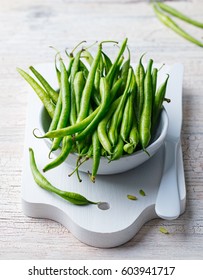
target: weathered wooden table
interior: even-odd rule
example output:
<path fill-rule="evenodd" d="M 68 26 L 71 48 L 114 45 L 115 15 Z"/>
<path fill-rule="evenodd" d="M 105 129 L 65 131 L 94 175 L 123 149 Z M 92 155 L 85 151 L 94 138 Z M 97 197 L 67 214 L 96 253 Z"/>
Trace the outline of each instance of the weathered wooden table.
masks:
<path fill-rule="evenodd" d="M 37 0 L 33 1 L 17 0 L 0 0 L 0 136 L 0 259 L 203 259 L 203 253 L 203 90 L 203 50 L 179 37 L 160 23 L 154 15 L 152 8 L 147 1 L 114 1 L 99 1 Z M 53 62 L 53 51 L 49 49 L 50 44 L 61 50 L 67 47 L 71 48 L 78 42 L 84 39 L 90 42 L 102 39 L 113 39 L 121 41 L 127 36 L 135 61 L 144 51 L 157 62 L 173 63 L 179 62 L 184 64 L 182 145 L 184 154 L 184 163 L 187 192 L 187 205 L 185 213 L 175 221 L 165 221 L 158 219 L 148 222 L 131 241 L 121 247 L 110 249 L 101 249 L 90 247 L 81 243 L 65 228 L 59 224 L 49 220 L 28 218 L 22 213 L 21 202 L 21 181 L 23 157 L 24 133 L 26 118 L 27 96 L 27 86 L 15 71 L 17 66 L 24 68 L 42 62 Z M 174 1 L 170 4 L 183 11 L 192 17 L 203 21 L 203 5 L 201 1 L 194 0 L 190 1 Z M 202 38 L 202 30 L 180 23 L 198 38 Z M 171 234 L 165 235 L 158 231 L 160 226 L 166 227 Z"/>

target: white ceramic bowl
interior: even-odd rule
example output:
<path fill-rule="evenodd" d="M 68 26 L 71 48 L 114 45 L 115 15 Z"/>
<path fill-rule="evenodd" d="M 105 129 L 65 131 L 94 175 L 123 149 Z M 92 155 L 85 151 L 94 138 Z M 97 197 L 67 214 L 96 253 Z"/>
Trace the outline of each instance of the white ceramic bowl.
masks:
<path fill-rule="evenodd" d="M 152 157 L 159 149 L 162 145 L 165 139 L 167 133 L 168 125 L 168 117 L 165 109 L 163 109 L 161 114 L 159 123 L 156 130 L 155 134 L 151 140 L 150 144 L 147 148 L 148 154 L 142 150 L 137 151 L 130 155 L 123 155 L 120 159 L 109 162 L 107 158 L 101 157 L 99 168 L 97 174 L 100 175 L 105 175 L 121 173 L 127 171 L 136 167 L 140 165 Z M 40 129 L 43 135 L 47 131 L 50 123 L 50 118 L 46 110 L 42 107 L 40 115 L 40 119 L 39 121 L 41 126 Z M 74 169 L 76 165 L 76 161 L 78 156 L 77 154 L 71 153 L 65 161 L 68 166 Z M 79 170 L 83 172 L 91 172 L 92 166 L 92 159 L 85 162 L 80 166 Z M 51 147 L 51 141 L 48 139 L 44 139 L 49 147 Z M 57 156 L 60 152 L 60 149 L 54 152 Z"/>

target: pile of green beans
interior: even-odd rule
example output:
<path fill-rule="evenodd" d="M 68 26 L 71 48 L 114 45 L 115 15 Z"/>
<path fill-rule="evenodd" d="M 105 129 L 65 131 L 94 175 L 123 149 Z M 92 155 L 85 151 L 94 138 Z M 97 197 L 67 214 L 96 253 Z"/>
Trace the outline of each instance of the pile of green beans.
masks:
<path fill-rule="evenodd" d="M 143 64 L 143 54 L 140 58 L 136 67 L 133 67 L 131 63 L 131 55 L 127 43 L 127 37 L 121 44 L 116 52 L 114 59 L 111 59 L 104 50 L 104 44 L 109 41 L 97 42 L 97 50 L 95 55 L 90 52 L 90 48 L 81 47 L 78 51 L 79 45 L 69 55 L 67 51 L 69 63 L 67 65 L 64 59 L 59 55 L 55 62 L 56 73 L 59 85 L 59 90 L 53 89 L 37 70 L 33 67 L 29 67 L 36 78 L 36 80 L 23 70 L 18 68 L 18 71 L 23 77 L 32 87 L 38 95 L 51 118 L 49 130 L 42 136 L 37 136 L 35 130 L 33 133 L 38 138 L 50 138 L 52 142 L 50 153 L 58 149 L 61 150 L 59 155 L 45 166 L 43 170 L 45 172 L 60 165 L 67 158 L 70 153 L 76 153 L 78 156 L 75 171 L 80 179 L 78 170 L 81 164 L 92 157 L 92 169 L 90 175 L 92 182 L 94 182 L 98 171 L 101 157 L 107 157 L 109 161 L 117 160 L 125 155 L 131 154 L 138 150 L 142 149 L 147 152 L 147 148 L 156 129 L 165 98 L 168 76 L 162 84 L 157 89 L 158 70 L 153 64 L 153 60 L 149 59 L 145 67 Z"/>

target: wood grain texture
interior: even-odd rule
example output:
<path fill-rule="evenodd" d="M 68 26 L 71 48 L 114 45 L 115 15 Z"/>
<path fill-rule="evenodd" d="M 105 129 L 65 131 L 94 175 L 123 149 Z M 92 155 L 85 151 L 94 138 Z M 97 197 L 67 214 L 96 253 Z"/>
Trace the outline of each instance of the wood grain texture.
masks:
<path fill-rule="evenodd" d="M 0 0 L 0 83 L 1 87 L 0 98 L 0 259 L 203 259 L 203 253 L 203 121 L 203 85 L 202 81 L 203 71 L 203 54 L 202 49 L 182 39 L 159 23 L 147 1 L 75 1 L 61 0 L 57 1 L 49 0 L 40 1 L 10 0 Z M 120 247 L 112 249 L 97 249 L 81 243 L 66 229 L 58 223 L 43 219 L 32 219 L 23 215 L 21 207 L 21 180 L 23 156 L 24 133 L 26 120 L 27 92 L 27 85 L 18 75 L 15 68 L 19 66 L 25 69 L 29 66 L 42 62 L 53 62 L 54 52 L 48 48 L 51 44 L 61 50 L 67 47 L 71 49 L 78 42 L 84 39 L 91 43 L 101 39 L 115 39 L 120 41 L 127 35 L 133 58 L 136 62 L 141 53 L 147 52 L 147 57 L 153 57 L 157 63 L 169 63 L 180 62 L 184 64 L 183 111 L 182 146 L 183 146 L 185 173 L 187 189 L 187 205 L 186 212 L 178 219 L 174 221 L 164 221 L 159 219 L 148 222 L 131 241 Z M 203 6 L 201 1 L 175 1 L 170 4 L 183 11 L 192 17 L 203 21 Z M 188 30 L 198 38 L 202 38 L 202 30 L 187 25 Z M 166 227 L 171 234 L 165 235 L 159 232 L 160 225 Z"/>

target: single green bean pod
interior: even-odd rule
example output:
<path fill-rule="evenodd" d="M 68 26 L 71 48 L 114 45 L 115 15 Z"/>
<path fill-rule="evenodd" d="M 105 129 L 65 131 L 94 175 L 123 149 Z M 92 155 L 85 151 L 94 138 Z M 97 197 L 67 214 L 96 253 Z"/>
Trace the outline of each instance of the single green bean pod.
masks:
<path fill-rule="evenodd" d="M 80 60 L 81 54 L 83 50 L 79 50 L 81 51 L 78 51 L 73 62 L 70 73 L 70 84 L 71 98 L 70 115 L 70 124 L 72 125 L 76 123 L 77 117 L 77 112 L 76 97 L 74 87 L 74 80 L 76 75 L 79 70 L 80 64 Z"/>
<path fill-rule="evenodd" d="M 173 8 L 166 4 L 165 3 L 157 2 L 157 4 L 163 11 L 167 12 L 172 15 L 188 23 L 198 27 L 203 28 L 203 23 L 195 20 L 191 18 L 190 18 L 174 8 Z"/>
<path fill-rule="evenodd" d="M 72 149 L 73 145 L 73 141 L 71 136 L 65 136 L 62 141 L 62 145 L 61 152 L 58 157 L 48 164 L 43 168 L 43 172 L 45 172 L 58 166 L 64 162 L 68 156 Z"/>
<path fill-rule="evenodd" d="M 52 101 L 49 95 L 30 75 L 23 70 L 19 68 L 17 68 L 17 70 L 22 77 L 27 81 L 36 93 L 42 102 L 48 113 L 51 118 L 52 119 L 54 115 L 55 107 L 55 106 Z"/>
<path fill-rule="evenodd" d="M 123 151 L 124 143 L 123 139 L 119 136 L 118 142 L 117 143 L 112 154 L 110 158 L 110 161 L 117 160 L 123 155 Z"/>
<path fill-rule="evenodd" d="M 109 84 L 106 78 L 102 77 L 100 83 L 101 101 L 101 106 L 97 107 L 99 108 L 97 115 L 95 117 L 83 131 L 75 136 L 74 139 L 75 141 L 79 141 L 83 139 L 88 135 L 94 131 L 98 125 L 98 124 L 104 116 L 108 109 L 110 104 L 110 96 L 111 98 Z"/>
<path fill-rule="evenodd" d="M 127 48 L 128 52 L 128 56 L 127 60 L 123 63 L 121 70 L 121 75 L 122 81 L 121 90 L 123 91 L 125 90 L 125 86 L 127 81 L 128 73 L 130 66 L 130 61 L 131 59 L 130 52 L 129 48 Z"/>
<path fill-rule="evenodd" d="M 82 71 L 80 71 L 76 73 L 73 84 L 75 96 L 76 107 L 77 115 L 78 115 L 80 110 L 80 106 L 82 94 L 85 84 L 85 79 Z"/>
<path fill-rule="evenodd" d="M 61 92 L 59 92 L 59 95 L 56 105 L 53 118 L 51 121 L 49 128 L 48 132 L 49 131 L 51 131 L 56 129 L 59 121 L 60 114 L 62 107 L 62 103 Z"/>
<path fill-rule="evenodd" d="M 33 149 L 29 148 L 30 166 L 31 170 L 34 180 L 38 186 L 47 191 L 54 193 L 59 196 L 71 203 L 77 205 L 83 205 L 94 204 L 98 204 L 97 202 L 93 202 L 89 200 L 85 197 L 77 193 L 73 192 L 71 192 L 63 191 L 53 186 L 40 172 L 36 164 L 34 153 Z"/>
<path fill-rule="evenodd" d="M 136 100 L 137 108 L 137 112 L 136 110 L 138 122 L 140 121 L 141 116 L 143 107 L 144 99 L 144 87 L 145 71 L 144 67 L 142 63 L 143 56 L 146 54 L 143 54 L 140 58 L 139 63 L 137 67 L 135 72 L 137 88 L 137 96 Z"/>
<path fill-rule="evenodd" d="M 151 138 L 151 127 L 152 107 L 152 99 L 153 95 L 152 80 L 152 74 L 151 76 L 153 61 L 151 58 L 148 63 L 146 74 L 144 82 L 144 99 L 143 108 L 140 120 L 139 127 L 140 141 L 143 149 L 145 150 Z"/>
<path fill-rule="evenodd" d="M 94 183 L 95 181 L 96 175 L 99 167 L 101 154 L 101 147 L 100 142 L 98 136 L 97 130 L 96 129 L 93 133 L 92 138 L 93 152 L 93 156 L 92 173 L 90 177 L 92 182 Z"/>
<path fill-rule="evenodd" d="M 111 59 L 106 55 L 107 54 L 103 52 L 105 51 L 102 51 L 102 55 L 104 67 L 105 76 L 106 76 L 111 68 L 112 64 Z"/>
<path fill-rule="evenodd" d="M 118 139 L 118 127 L 120 126 L 122 119 L 123 111 L 129 92 L 129 88 L 130 86 L 133 73 L 133 72 L 132 68 L 130 68 L 128 73 L 128 77 L 125 90 L 122 96 L 119 104 L 115 112 L 112 117 L 108 134 L 109 139 L 111 142 L 114 147 L 117 143 Z"/>
<path fill-rule="evenodd" d="M 61 72 L 61 87 L 60 92 L 61 90 L 62 107 L 59 118 L 58 119 L 57 129 L 60 129 L 66 127 L 70 116 L 71 104 L 71 95 L 69 83 L 67 74 L 65 66 L 61 58 L 60 62 Z M 58 149 L 60 144 L 62 140 L 62 138 L 58 137 L 53 140 L 52 146 L 50 152 L 54 151 Z"/>
<path fill-rule="evenodd" d="M 153 68 L 152 75 L 152 80 L 153 94 L 153 101 L 156 93 L 157 83 L 157 81 L 158 69 L 157 68 Z"/>
<path fill-rule="evenodd" d="M 156 93 L 154 102 L 153 107 L 152 127 L 152 131 L 154 130 L 157 124 L 158 119 L 160 115 L 162 108 L 165 97 L 169 75 L 167 75 L 167 77 L 165 81 L 161 84 Z"/>
<path fill-rule="evenodd" d="M 87 79 L 82 95 L 81 101 L 80 110 L 77 120 L 78 123 L 82 120 L 87 117 L 89 109 L 90 103 L 91 94 L 94 86 L 94 81 L 96 72 L 100 59 L 101 55 L 101 51 L 102 47 L 101 42 L 98 47 L 98 50 L 93 62 L 92 63 Z"/>
<path fill-rule="evenodd" d="M 125 105 L 122 118 L 120 130 L 120 134 L 124 142 L 128 142 L 128 139 L 132 125 L 133 120 L 134 108 L 134 104 L 136 89 L 136 84 L 134 72 L 133 74 L 130 87 L 130 92 Z"/>
<path fill-rule="evenodd" d="M 58 92 L 55 91 L 51 86 L 39 72 L 32 66 L 29 67 L 29 68 L 39 81 L 46 91 L 54 103 L 56 104 L 58 99 Z"/>
<path fill-rule="evenodd" d="M 112 145 L 110 141 L 109 140 L 107 130 L 107 125 L 110 119 L 114 113 L 116 109 L 117 108 L 120 101 L 121 97 L 120 97 L 114 101 L 111 105 L 107 113 L 103 119 L 99 122 L 97 129 L 99 140 L 102 146 L 106 152 L 110 155 L 112 152 Z"/>
<path fill-rule="evenodd" d="M 115 72 L 117 68 L 117 66 L 119 62 L 119 61 L 123 54 L 126 48 L 128 39 L 126 38 L 122 43 L 120 48 L 119 51 L 119 52 L 114 62 L 109 70 L 109 71 L 106 77 L 107 77 L 107 78 L 109 82 L 111 88 L 114 78 Z"/>

